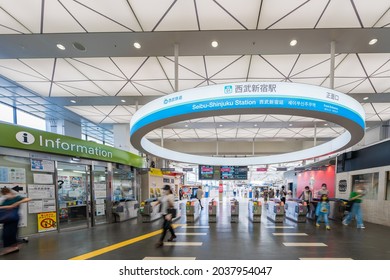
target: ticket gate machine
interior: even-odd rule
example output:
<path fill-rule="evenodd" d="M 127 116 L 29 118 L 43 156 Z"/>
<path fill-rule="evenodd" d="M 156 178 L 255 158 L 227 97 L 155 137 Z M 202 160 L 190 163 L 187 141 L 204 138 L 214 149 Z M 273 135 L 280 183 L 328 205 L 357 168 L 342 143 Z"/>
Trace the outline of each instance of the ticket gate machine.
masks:
<path fill-rule="evenodd" d="M 284 207 L 285 211 L 285 215 L 287 219 L 300 223 L 302 223 L 306 222 L 307 206 L 300 201 L 302 200 L 288 200 L 285 205 Z"/>
<path fill-rule="evenodd" d="M 278 200 L 271 200 L 269 201 L 268 201 L 266 206 L 267 212 L 267 218 L 272 221 L 276 223 L 283 222 L 284 218 L 284 214 L 285 214 L 284 210 L 284 206 L 282 202 Z"/>
<path fill-rule="evenodd" d="M 209 223 L 216 223 L 217 221 L 217 206 L 218 204 L 216 200 L 212 199 L 208 204 L 208 211 Z"/>
<path fill-rule="evenodd" d="M 198 199 L 192 199 L 186 202 L 186 219 L 187 223 L 194 223 L 199 217 L 200 207 Z"/>
<path fill-rule="evenodd" d="M 152 205 L 153 201 L 154 202 L 158 200 L 156 198 L 152 198 L 141 202 L 140 209 L 140 213 L 142 220 L 143 223 L 146 223 L 154 221 L 160 218 L 161 218 L 160 207 L 160 205 Z"/>
<path fill-rule="evenodd" d="M 262 205 L 260 201 L 250 199 L 248 203 L 248 209 L 249 219 L 254 223 L 259 223 L 261 222 L 262 206 Z"/>
<path fill-rule="evenodd" d="M 133 199 L 123 199 L 123 200 L 115 202 L 112 208 L 112 211 L 114 222 L 121 222 L 134 218 L 138 217 L 138 214 L 140 206 L 139 202 Z"/>
<path fill-rule="evenodd" d="M 239 219 L 239 201 L 233 198 L 230 202 L 231 218 L 231 223 L 238 223 Z"/>

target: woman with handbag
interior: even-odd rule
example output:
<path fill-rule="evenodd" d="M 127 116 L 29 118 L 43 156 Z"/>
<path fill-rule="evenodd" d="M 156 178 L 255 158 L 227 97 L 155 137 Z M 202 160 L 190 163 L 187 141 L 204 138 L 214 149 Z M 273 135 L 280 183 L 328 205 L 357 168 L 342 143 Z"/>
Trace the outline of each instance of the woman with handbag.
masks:
<path fill-rule="evenodd" d="M 0 255 L 2 255 L 17 251 L 19 250 L 17 238 L 18 238 L 18 225 L 20 217 L 19 216 L 19 208 L 20 204 L 30 201 L 31 199 L 22 197 L 17 195 L 8 188 L 6 187 L 1 189 L 1 195 L 5 198 L 2 202 L 0 206 L 0 211 L 2 211 L 3 221 L 3 232 L 2 236 L 3 244 L 4 248 Z"/>
<path fill-rule="evenodd" d="M 161 204 L 161 211 L 163 218 L 162 230 L 162 234 L 159 241 L 156 245 L 156 247 L 160 247 L 163 246 L 163 242 L 166 234 L 168 230 L 170 231 L 171 235 L 171 237 L 167 240 L 169 241 L 173 241 L 176 237 L 175 233 L 172 226 L 172 219 L 174 218 L 171 209 L 174 209 L 174 196 L 172 191 L 169 185 L 165 185 L 163 188 L 163 195 L 159 200 L 154 203 L 156 205 Z"/>

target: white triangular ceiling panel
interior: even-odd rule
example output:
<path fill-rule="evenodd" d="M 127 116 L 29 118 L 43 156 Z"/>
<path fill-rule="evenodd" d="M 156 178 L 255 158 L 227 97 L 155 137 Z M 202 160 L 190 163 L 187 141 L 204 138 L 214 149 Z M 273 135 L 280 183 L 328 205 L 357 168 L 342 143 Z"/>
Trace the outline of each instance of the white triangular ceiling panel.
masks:
<path fill-rule="evenodd" d="M 298 55 L 266 55 L 262 57 L 285 76 L 288 77 L 293 66 L 297 59 Z"/>
<path fill-rule="evenodd" d="M 60 86 L 74 94 L 76 96 L 97 96 L 95 95 L 102 96 L 106 96 L 107 94 L 105 93 L 93 83 L 88 81 L 82 81 L 78 82 L 72 81 L 74 82 L 58 82 L 57 85 Z"/>
<path fill-rule="evenodd" d="M 261 57 L 257 55 L 253 55 L 251 63 L 249 73 L 249 79 L 253 80 L 254 79 L 262 79 L 260 80 L 269 79 L 284 79 L 285 77 Z"/>
<path fill-rule="evenodd" d="M 378 74 L 386 70 L 390 70 L 390 62 L 389 64 L 390 58 L 390 54 L 386 54 L 382 53 L 381 54 L 375 53 L 371 53 L 373 54 L 359 54 L 359 56 L 369 76 Z"/>
<path fill-rule="evenodd" d="M 189 30 L 198 30 L 197 17 L 195 11 L 195 7 L 193 2 L 185 1 L 177 1 L 166 15 L 159 24 L 155 30 L 156 31 L 169 31 L 178 29 L 178 23 L 180 23 L 180 31 Z"/>
<path fill-rule="evenodd" d="M 107 11 L 95 11 L 84 5 L 75 1 L 71 1 L 63 1 L 62 2 L 66 8 L 88 32 L 126 32 L 130 31 L 130 28 L 114 21 L 107 15 Z M 130 9 L 128 9 L 129 13 L 128 15 L 129 19 L 132 15 Z M 112 5 L 112 2 L 110 7 L 114 7 L 117 5 Z M 121 4 L 117 3 L 119 5 Z"/>
<path fill-rule="evenodd" d="M 139 96 L 143 95 L 134 87 L 134 85 L 130 82 L 126 84 L 117 95 L 118 96 Z"/>
<path fill-rule="evenodd" d="M 20 22 L 20 23 L 33 33 L 40 33 L 41 13 L 41 8 L 42 4 L 41 0 L 30 0 L 28 1 L 24 1 L 21 5 L 15 1 L 1 1 L 1 6 L 3 10 L 7 11 L 7 13 L 11 14 L 13 18 Z M 20 29 L 20 24 L 16 24 L 16 29 Z M 20 31 L 24 32 L 24 29 Z M 3 19 L 1 23 L 3 24 Z M 29 31 L 25 33 L 30 33 Z"/>
<path fill-rule="evenodd" d="M 205 62 L 206 64 L 208 77 L 212 77 L 216 75 L 219 72 L 223 70 L 233 63 L 238 60 L 241 56 L 206 56 L 205 58 Z"/>
<path fill-rule="evenodd" d="M 243 56 L 233 63 L 221 71 L 211 76 L 209 74 L 209 78 L 214 80 L 219 79 L 238 79 L 236 78 L 242 79 L 246 78 L 248 71 L 250 59 L 250 56 Z"/>
<path fill-rule="evenodd" d="M 21 59 L 21 61 L 29 66 L 36 71 L 42 76 L 46 78 L 47 80 L 51 80 L 52 75 L 54 66 L 54 59 L 49 58 L 51 59 Z"/>
<path fill-rule="evenodd" d="M 64 82 L 62 81 L 67 81 L 78 80 L 76 81 L 83 80 L 87 80 L 87 77 L 81 73 L 74 67 L 73 68 L 72 64 L 68 63 L 67 59 L 57 59 L 55 72 L 54 75 L 54 81 L 59 81 Z"/>
<path fill-rule="evenodd" d="M 260 20 L 258 29 L 265 29 L 272 25 L 279 20 L 299 6 L 306 2 L 305 0 L 293 0 L 289 1 L 279 0 L 264 0 L 263 3 L 261 12 L 260 16 Z"/>
<path fill-rule="evenodd" d="M 375 92 L 369 80 L 367 79 L 366 78 L 363 82 L 356 84 L 356 86 L 351 89 L 350 90 L 348 93 L 375 93 Z"/>
<path fill-rule="evenodd" d="M 120 91 L 123 92 L 124 86 L 125 86 L 127 82 L 125 81 L 94 81 L 94 83 L 110 96 L 117 96 Z"/>
<path fill-rule="evenodd" d="M 365 28 L 375 27 L 374 26 L 374 25 L 382 16 L 383 15 L 383 11 L 385 11 L 389 9 L 389 2 L 386 0 L 377 0 L 374 2 L 363 0 L 354 0 L 354 3 Z M 381 27 L 379 26 L 375 26 L 376 27 Z M 387 23 L 389 22 L 388 20 Z"/>
<path fill-rule="evenodd" d="M 378 93 L 389 92 L 390 90 L 390 79 L 388 78 L 372 78 L 370 79 L 373 84 L 375 88 Z"/>
<path fill-rule="evenodd" d="M 156 80 L 152 81 L 141 81 L 133 82 L 133 84 L 142 94 L 143 95 L 160 95 L 169 94 L 174 92 L 174 90 L 171 84 L 166 80 Z"/>
<path fill-rule="evenodd" d="M 48 97 L 49 95 L 50 88 L 51 84 L 51 82 L 19 82 L 19 84 L 20 84 L 38 94 L 38 95 Z"/>
<path fill-rule="evenodd" d="M 259 11 L 260 11 L 261 1 L 255 0 L 246 0 L 245 2 L 237 1 L 218 1 L 219 5 L 220 4 L 249 30 L 257 29 L 257 23 Z"/>
<path fill-rule="evenodd" d="M 316 28 L 357 28 L 361 27 L 350 0 L 338 0 L 336 1 L 330 1 L 328 6 L 321 18 Z"/>
<path fill-rule="evenodd" d="M 4 60 L 0 60 L 0 74 L 6 77 L 11 80 L 18 82 L 19 81 L 47 81 L 47 79 L 43 76 L 24 64 L 18 60 L 12 59 L 2 59 Z"/>
<path fill-rule="evenodd" d="M 132 79 L 137 81 L 142 80 L 163 79 L 167 79 L 167 77 L 159 63 L 156 57 L 149 57 L 149 58 L 142 66 Z"/>
<path fill-rule="evenodd" d="M 335 70 L 335 77 L 366 77 L 366 75 L 363 68 L 361 63 L 359 62 L 358 57 L 354 54 L 350 54 L 339 64 L 338 64 L 336 69 Z"/>
<path fill-rule="evenodd" d="M 317 0 L 315 1 L 310 1 L 306 3 L 300 7 L 296 10 L 289 14 L 278 22 L 273 25 L 270 29 L 275 29 L 308 28 L 314 28 L 320 16 L 327 4 L 329 0 Z M 286 38 L 290 40 L 294 39 L 292 36 L 291 38 Z"/>
<path fill-rule="evenodd" d="M 232 17 L 224 10 L 212 0 L 203 0 L 201 1 L 196 1 L 198 11 L 198 15 L 200 24 L 200 30 L 225 30 L 246 29 Z"/>
<path fill-rule="evenodd" d="M 85 31 L 60 3 L 59 1 L 45 1 L 45 9 L 43 31 L 45 33 L 69 33 L 73 32 L 81 33 Z"/>
<path fill-rule="evenodd" d="M 75 59 L 68 59 L 69 64 L 70 63 L 77 69 L 90 79 L 95 80 L 125 80 L 126 78 L 109 58 L 79 58 Z"/>

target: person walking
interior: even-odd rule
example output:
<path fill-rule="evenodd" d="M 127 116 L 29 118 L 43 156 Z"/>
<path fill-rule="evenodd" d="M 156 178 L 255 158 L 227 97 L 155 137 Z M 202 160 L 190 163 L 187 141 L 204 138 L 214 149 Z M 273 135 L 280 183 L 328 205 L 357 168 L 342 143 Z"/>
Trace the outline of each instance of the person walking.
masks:
<path fill-rule="evenodd" d="M 365 188 L 362 186 L 358 186 L 356 191 L 351 192 L 349 200 L 353 203 L 351 210 L 344 220 L 343 220 L 342 224 L 347 226 L 350 222 L 351 222 L 352 218 L 356 217 L 357 224 L 357 228 L 364 229 L 365 227 L 363 223 L 362 211 L 361 206 L 362 201 L 365 194 Z"/>
<path fill-rule="evenodd" d="M 324 194 L 328 196 L 329 196 L 329 190 L 327 189 L 327 185 L 328 184 L 324 183 L 321 185 L 321 189 L 317 192 L 317 196 L 320 200 L 322 198 L 320 197 Z"/>
<path fill-rule="evenodd" d="M 0 255 L 4 255 L 9 253 L 14 252 L 19 250 L 18 241 L 18 226 L 20 218 L 19 213 L 19 208 L 22 203 L 25 203 L 31 200 L 30 198 L 25 198 L 16 194 L 8 188 L 6 187 L 1 189 L 1 194 L 5 199 L 1 202 L 0 208 L 4 213 L 9 214 L 13 217 L 3 222 L 3 235 L 2 233 L 3 246 L 4 248 Z M 13 213 L 9 212 L 12 211 Z"/>
<path fill-rule="evenodd" d="M 320 227 L 320 221 L 323 220 L 326 226 L 326 230 L 330 230 L 329 221 L 328 217 L 330 210 L 330 206 L 328 196 L 325 194 L 324 193 L 321 197 L 321 198 L 317 205 L 316 210 L 316 216 L 318 217 L 316 222 L 316 226 L 319 227 Z"/>
<path fill-rule="evenodd" d="M 203 208 L 201 201 L 203 196 L 203 194 L 204 193 L 201 186 L 199 186 L 197 192 L 196 196 L 199 202 L 199 204 L 201 208 L 202 210 Z"/>
<path fill-rule="evenodd" d="M 176 237 L 174 230 L 172 226 L 172 221 L 173 217 L 172 214 L 168 213 L 170 208 L 174 208 L 174 195 L 169 185 L 165 185 L 163 188 L 163 193 L 162 197 L 160 197 L 158 201 L 154 202 L 154 205 L 158 205 L 161 204 L 161 211 L 160 211 L 163 217 L 162 229 L 162 233 L 159 241 L 156 245 L 156 247 L 160 247 L 163 246 L 165 237 L 168 230 L 171 234 L 171 237 L 167 240 L 169 241 L 173 241 Z"/>
<path fill-rule="evenodd" d="M 306 201 L 307 209 L 307 213 L 310 213 L 310 206 L 312 199 L 312 191 L 311 191 L 309 186 L 305 186 L 305 188 L 299 196 L 298 199 L 302 199 L 305 203 Z"/>

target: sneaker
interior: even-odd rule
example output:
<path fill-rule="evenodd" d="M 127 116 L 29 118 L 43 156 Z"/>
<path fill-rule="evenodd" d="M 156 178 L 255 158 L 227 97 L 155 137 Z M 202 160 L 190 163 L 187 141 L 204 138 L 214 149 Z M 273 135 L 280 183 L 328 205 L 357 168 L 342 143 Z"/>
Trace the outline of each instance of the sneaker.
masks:
<path fill-rule="evenodd" d="M 320 227 L 320 224 L 318 223 L 316 223 L 316 227 Z"/>
<path fill-rule="evenodd" d="M 329 230 L 331 229 L 330 226 L 326 226 L 326 229 Z"/>
<path fill-rule="evenodd" d="M 356 227 L 359 229 L 365 229 L 365 226 L 363 225 L 361 226 Z"/>
<path fill-rule="evenodd" d="M 163 242 L 159 241 L 161 242 L 156 243 L 155 247 L 158 248 L 163 246 Z"/>

